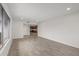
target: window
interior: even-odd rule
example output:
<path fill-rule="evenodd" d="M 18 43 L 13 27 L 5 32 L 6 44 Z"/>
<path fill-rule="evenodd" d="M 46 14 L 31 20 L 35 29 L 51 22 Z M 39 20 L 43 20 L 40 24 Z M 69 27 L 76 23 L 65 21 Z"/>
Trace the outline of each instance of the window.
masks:
<path fill-rule="evenodd" d="M 8 15 L 0 3 L 0 48 L 5 44 L 10 37 L 10 19 Z"/>

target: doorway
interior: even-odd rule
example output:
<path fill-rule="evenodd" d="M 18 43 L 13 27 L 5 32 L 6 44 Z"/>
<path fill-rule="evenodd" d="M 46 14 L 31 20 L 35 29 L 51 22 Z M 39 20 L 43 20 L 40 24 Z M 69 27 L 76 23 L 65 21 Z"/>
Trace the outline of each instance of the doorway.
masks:
<path fill-rule="evenodd" d="M 30 36 L 37 36 L 37 25 L 31 25 L 30 28 Z"/>

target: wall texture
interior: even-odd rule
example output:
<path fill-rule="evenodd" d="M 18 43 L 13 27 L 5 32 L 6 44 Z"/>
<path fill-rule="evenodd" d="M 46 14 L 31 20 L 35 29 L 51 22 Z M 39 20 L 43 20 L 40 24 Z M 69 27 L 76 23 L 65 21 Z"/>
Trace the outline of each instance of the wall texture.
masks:
<path fill-rule="evenodd" d="M 62 43 L 75 47 L 79 48 L 79 12 L 75 13 L 74 13 L 67 15 L 57 18 L 52 19 L 54 18 L 52 18 L 48 20 L 41 22 L 38 26 L 38 36 L 52 40 Z"/>

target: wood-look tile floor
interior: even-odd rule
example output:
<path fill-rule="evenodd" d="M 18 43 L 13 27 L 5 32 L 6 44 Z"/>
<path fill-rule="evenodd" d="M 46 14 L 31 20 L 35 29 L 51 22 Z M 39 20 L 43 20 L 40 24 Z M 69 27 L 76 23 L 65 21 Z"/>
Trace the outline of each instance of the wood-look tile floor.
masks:
<path fill-rule="evenodd" d="M 13 40 L 13 44 L 12 45 L 8 55 L 11 56 L 79 56 L 79 49 L 77 48 L 76 48 L 62 44 L 57 42 L 42 38 L 38 37 L 30 36 L 31 37 L 27 37 L 22 39 L 17 39 Z"/>

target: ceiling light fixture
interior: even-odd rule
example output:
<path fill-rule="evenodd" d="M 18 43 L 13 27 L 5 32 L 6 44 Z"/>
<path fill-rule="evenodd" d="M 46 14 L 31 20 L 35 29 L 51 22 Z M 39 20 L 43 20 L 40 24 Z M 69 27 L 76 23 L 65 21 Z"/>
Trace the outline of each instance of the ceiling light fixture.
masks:
<path fill-rule="evenodd" d="M 69 11 L 72 9 L 70 8 L 65 9 L 68 11 Z"/>

